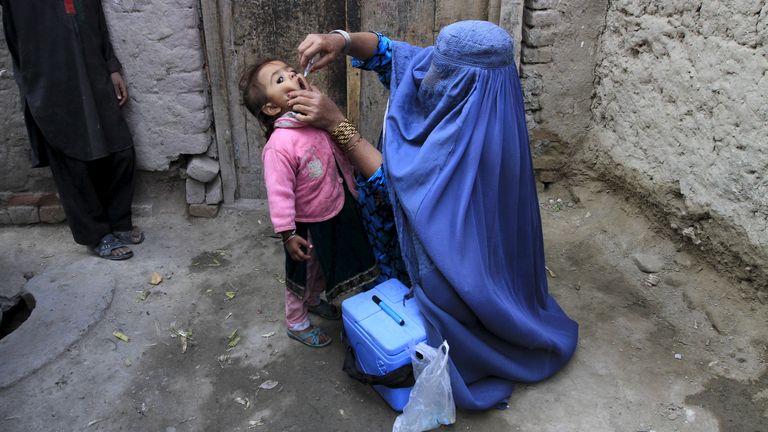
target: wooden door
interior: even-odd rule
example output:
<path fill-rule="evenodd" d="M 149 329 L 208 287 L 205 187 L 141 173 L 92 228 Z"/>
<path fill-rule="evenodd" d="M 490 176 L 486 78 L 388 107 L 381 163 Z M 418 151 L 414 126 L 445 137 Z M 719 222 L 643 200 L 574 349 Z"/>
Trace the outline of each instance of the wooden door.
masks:
<path fill-rule="evenodd" d="M 423 46 L 431 45 L 436 35 L 444 25 L 463 19 L 477 19 L 499 21 L 499 10 L 505 0 L 348 0 L 201 0 L 209 77 L 211 86 L 218 151 L 224 189 L 225 202 L 265 198 L 261 165 L 261 150 L 265 141 L 257 122 L 241 105 L 238 84 L 241 75 L 248 65 L 259 59 L 271 57 L 278 58 L 298 67 L 296 48 L 308 33 L 322 33 L 338 28 L 350 31 L 380 31 L 392 38 Z M 377 139 L 382 125 L 387 92 L 373 73 L 363 73 L 350 67 L 348 61 L 338 63 L 310 76 L 311 82 L 326 92 L 359 127 L 364 136 L 373 142 Z"/>

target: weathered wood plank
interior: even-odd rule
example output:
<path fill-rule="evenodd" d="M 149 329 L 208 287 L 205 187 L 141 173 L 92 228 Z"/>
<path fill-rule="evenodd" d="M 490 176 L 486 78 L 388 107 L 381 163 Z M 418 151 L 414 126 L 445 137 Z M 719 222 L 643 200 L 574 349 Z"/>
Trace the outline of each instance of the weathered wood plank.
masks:
<path fill-rule="evenodd" d="M 488 0 L 488 16 L 487 20 L 499 25 L 501 4 L 501 0 Z"/>
<path fill-rule="evenodd" d="M 500 0 L 500 11 L 499 26 L 505 29 L 513 36 L 515 45 L 515 55 L 516 63 L 519 69 L 520 61 L 522 38 L 523 15 L 524 7 L 524 0 Z"/>
<path fill-rule="evenodd" d="M 215 131 L 222 181 L 224 203 L 230 203 L 234 202 L 237 185 L 236 172 L 234 163 L 228 107 L 227 75 L 225 73 L 218 4 L 218 0 L 200 0 L 205 37 L 204 41 L 207 60 L 207 75 L 211 88 L 211 93 L 215 126 Z"/>
<path fill-rule="evenodd" d="M 522 46 L 523 32 L 523 11 L 525 8 L 525 0 L 501 0 L 501 8 L 499 16 L 499 26 L 509 32 L 515 40 L 515 59 L 518 69 L 520 68 L 520 51 Z"/>
<path fill-rule="evenodd" d="M 361 70 L 351 67 L 351 62 L 348 57 L 346 66 L 347 86 L 347 118 L 351 120 L 354 124 L 360 124 L 361 80 Z M 345 28 L 350 32 L 356 32 L 360 31 L 361 20 L 360 11 L 360 0 L 346 0 L 346 24 Z"/>
<path fill-rule="evenodd" d="M 359 126 L 361 115 L 361 70 L 351 67 L 351 60 L 348 60 L 347 69 L 347 118 L 355 124 Z"/>
<path fill-rule="evenodd" d="M 299 0 L 278 2 L 271 0 L 251 0 L 247 1 L 232 1 L 232 19 L 227 37 L 228 41 L 224 48 L 230 51 L 228 66 L 228 78 L 234 87 L 248 65 L 265 58 L 278 58 L 298 68 L 297 47 L 308 33 L 323 33 L 338 28 L 345 28 L 345 3 L 332 0 Z M 232 115 L 233 123 L 241 122 L 245 126 L 237 126 L 244 131 L 243 143 L 237 153 L 239 157 L 249 159 L 238 164 L 238 195 L 243 198 L 264 198 L 264 193 L 261 164 L 261 149 L 265 141 L 257 121 L 241 107 L 238 94 Z M 346 92 L 347 82 L 344 62 L 339 62 L 321 71 L 309 76 L 309 80 L 328 94 L 344 110 L 347 102 Z"/>
<path fill-rule="evenodd" d="M 471 1 L 461 0 L 436 0 L 435 23 L 434 30 L 436 34 L 445 26 L 454 22 L 464 20 L 488 20 L 488 0 L 475 0 Z"/>
<path fill-rule="evenodd" d="M 421 46 L 430 46 L 434 41 L 434 22 L 435 0 L 396 1 L 380 0 L 361 0 L 361 31 L 381 31 L 392 39 L 404 41 Z M 361 100 L 359 128 L 364 137 L 375 143 L 380 135 L 388 95 L 388 91 L 379 81 L 374 72 L 363 72 L 361 78 Z"/>

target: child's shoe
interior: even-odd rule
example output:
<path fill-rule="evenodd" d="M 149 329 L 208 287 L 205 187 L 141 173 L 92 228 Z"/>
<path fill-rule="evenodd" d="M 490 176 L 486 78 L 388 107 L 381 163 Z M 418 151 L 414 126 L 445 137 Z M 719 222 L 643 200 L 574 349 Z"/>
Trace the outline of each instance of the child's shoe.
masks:
<path fill-rule="evenodd" d="M 317 348 L 323 347 L 329 345 L 333 340 L 319 327 L 318 327 L 312 325 L 303 331 L 295 331 L 287 330 L 288 337 L 310 347 Z"/>

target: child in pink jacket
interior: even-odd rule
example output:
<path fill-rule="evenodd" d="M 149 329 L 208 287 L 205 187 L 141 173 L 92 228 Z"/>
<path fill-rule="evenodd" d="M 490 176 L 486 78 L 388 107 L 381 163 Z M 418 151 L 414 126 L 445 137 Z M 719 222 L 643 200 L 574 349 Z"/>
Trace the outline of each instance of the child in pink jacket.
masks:
<path fill-rule="evenodd" d="M 321 347 L 329 344 L 332 340 L 321 328 L 311 324 L 308 314 L 313 313 L 327 319 L 340 319 L 340 309 L 331 302 L 341 294 L 364 289 L 377 278 L 379 270 L 366 236 L 356 205 L 356 188 L 351 166 L 344 154 L 334 144 L 328 132 L 303 124 L 288 107 L 288 92 L 309 88 L 306 80 L 291 67 L 279 60 L 267 60 L 250 67 L 243 76 L 241 83 L 244 105 L 257 118 L 264 129 L 267 140 L 262 156 L 270 215 L 275 232 L 281 235 L 286 255 L 286 324 L 289 337 L 311 347 Z M 326 300 L 322 300 L 320 296 L 324 291 Z"/>

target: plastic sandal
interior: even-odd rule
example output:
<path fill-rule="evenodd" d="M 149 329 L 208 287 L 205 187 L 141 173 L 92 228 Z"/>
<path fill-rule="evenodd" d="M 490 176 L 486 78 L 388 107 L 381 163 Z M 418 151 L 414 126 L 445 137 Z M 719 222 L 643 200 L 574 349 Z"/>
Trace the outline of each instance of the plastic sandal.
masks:
<path fill-rule="evenodd" d="M 321 300 L 319 304 L 313 306 L 309 306 L 309 312 L 316 315 L 328 320 L 337 320 L 341 318 L 341 312 L 340 308 L 336 306 L 331 304 L 324 300 Z"/>
<path fill-rule="evenodd" d="M 328 336 L 320 327 L 309 327 L 311 328 L 300 332 L 294 332 L 290 330 L 287 331 L 288 337 L 302 343 L 303 344 L 313 348 L 320 348 L 328 345 L 333 341 L 329 336 L 327 341 L 323 343 L 320 342 L 321 336 Z"/>
<path fill-rule="evenodd" d="M 116 249 L 128 246 L 111 234 L 106 234 L 96 246 L 92 248 L 93 252 L 99 257 L 110 260 L 125 260 L 130 258 L 133 256 L 133 252 L 129 250 L 127 253 L 120 255 L 113 255 L 112 252 Z"/>

